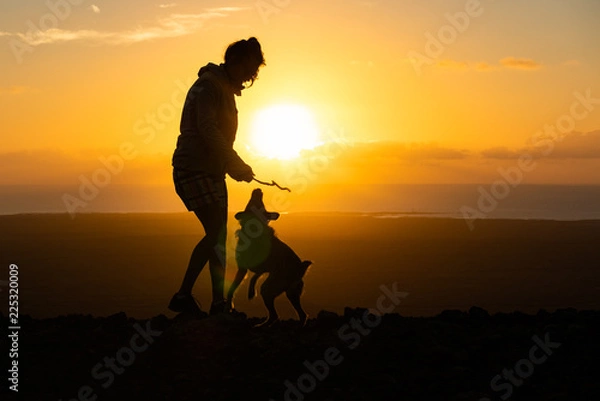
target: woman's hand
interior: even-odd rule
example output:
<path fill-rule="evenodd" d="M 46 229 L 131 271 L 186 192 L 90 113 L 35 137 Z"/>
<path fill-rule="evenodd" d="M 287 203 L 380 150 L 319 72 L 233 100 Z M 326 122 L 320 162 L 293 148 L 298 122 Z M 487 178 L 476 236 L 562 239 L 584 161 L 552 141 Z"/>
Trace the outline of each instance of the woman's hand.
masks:
<path fill-rule="evenodd" d="M 229 168 L 228 174 L 235 180 L 239 182 L 243 181 L 248 182 L 252 182 L 254 175 L 252 168 L 248 164 L 243 163 L 233 168 Z"/>

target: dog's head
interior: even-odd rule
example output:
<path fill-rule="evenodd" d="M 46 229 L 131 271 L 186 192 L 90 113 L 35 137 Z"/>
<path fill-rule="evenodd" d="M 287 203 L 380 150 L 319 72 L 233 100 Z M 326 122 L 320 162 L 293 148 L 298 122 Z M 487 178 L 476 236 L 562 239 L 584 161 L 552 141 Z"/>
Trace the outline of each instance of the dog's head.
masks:
<path fill-rule="evenodd" d="M 251 197 L 244 211 L 235 214 L 235 218 L 243 225 L 244 222 L 249 220 L 258 218 L 258 219 L 266 224 L 270 221 L 279 219 L 280 214 L 276 212 L 267 212 L 263 200 L 263 193 L 261 189 L 254 189 L 252 193 Z"/>

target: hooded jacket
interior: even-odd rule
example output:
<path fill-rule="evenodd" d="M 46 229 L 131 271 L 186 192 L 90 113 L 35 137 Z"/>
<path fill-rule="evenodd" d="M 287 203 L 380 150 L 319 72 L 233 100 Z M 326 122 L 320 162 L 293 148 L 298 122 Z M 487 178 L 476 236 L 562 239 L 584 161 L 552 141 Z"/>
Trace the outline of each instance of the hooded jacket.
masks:
<path fill-rule="evenodd" d="M 172 160 L 172 167 L 186 170 L 204 172 L 223 178 L 227 172 L 237 170 L 245 164 L 233 148 L 238 124 L 237 110 L 234 95 L 241 95 L 240 88 L 236 88 L 230 81 L 223 64 L 219 65 L 210 63 L 200 69 L 197 79 L 188 92 L 183 109 L 180 127 L 180 133 Z"/>

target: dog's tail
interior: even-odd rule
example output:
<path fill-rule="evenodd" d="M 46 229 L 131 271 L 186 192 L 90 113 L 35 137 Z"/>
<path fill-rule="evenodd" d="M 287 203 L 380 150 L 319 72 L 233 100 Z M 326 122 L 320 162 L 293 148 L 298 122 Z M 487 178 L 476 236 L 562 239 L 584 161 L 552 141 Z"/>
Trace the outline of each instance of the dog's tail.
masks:
<path fill-rule="evenodd" d="M 303 276 L 306 272 L 309 266 L 314 262 L 307 260 L 301 262 L 301 273 Z"/>

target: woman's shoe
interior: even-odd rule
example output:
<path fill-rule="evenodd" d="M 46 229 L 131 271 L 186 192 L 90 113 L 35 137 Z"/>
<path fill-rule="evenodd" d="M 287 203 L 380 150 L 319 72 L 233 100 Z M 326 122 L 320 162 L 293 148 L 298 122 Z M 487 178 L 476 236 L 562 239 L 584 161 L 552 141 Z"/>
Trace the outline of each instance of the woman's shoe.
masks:
<path fill-rule="evenodd" d="M 197 302 L 194 297 L 190 294 L 184 294 L 176 293 L 172 298 L 168 306 L 169 309 L 174 312 L 191 313 L 195 313 L 202 312 Z"/>

